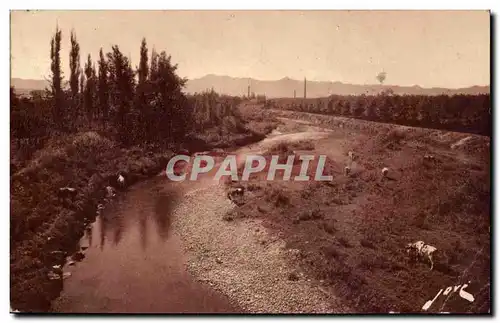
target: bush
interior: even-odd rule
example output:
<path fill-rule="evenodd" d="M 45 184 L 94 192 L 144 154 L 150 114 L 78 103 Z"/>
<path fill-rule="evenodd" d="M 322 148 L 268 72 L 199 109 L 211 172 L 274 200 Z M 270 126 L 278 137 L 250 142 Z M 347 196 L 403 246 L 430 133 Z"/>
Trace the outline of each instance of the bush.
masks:
<path fill-rule="evenodd" d="M 338 237 L 337 240 L 341 246 L 342 245 L 344 247 L 349 248 L 353 247 L 352 246 L 347 238 L 343 237 Z"/>
<path fill-rule="evenodd" d="M 324 231 L 328 233 L 329 234 L 333 235 L 337 230 L 335 226 L 335 221 L 333 220 L 329 220 L 327 221 L 323 221 L 323 227 Z"/>
<path fill-rule="evenodd" d="M 375 249 L 375 245 L 369 240 L 365 238 L 364 238 L 360 240 L 360 245 L 366 248 Z"/>

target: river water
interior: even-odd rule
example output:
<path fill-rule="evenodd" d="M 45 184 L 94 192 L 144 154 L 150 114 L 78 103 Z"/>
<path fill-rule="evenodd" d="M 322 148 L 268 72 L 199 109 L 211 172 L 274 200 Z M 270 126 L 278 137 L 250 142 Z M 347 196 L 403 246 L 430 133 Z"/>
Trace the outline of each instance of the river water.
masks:
<path fill-rule="evenodd" d="M 83 260 L 72 266 L 66 266 L 65 271 L 69 271 L 72 275 L 64 281 L 64 289 L 59 298 L 53 304 L 54 311 L 69 313 L 233 313 L 242 311 L 236 306 L 232 305 L 226 297 L 195 281 L 184 268 L 185 260 L 179 239 L 170 229 L 170 211 L 184 191 L 182 184 L 169 182 L 164 176 L 159 177 L 131 187 L 129 191 L 104 209 L 103 214 L 97 218 L 90 232 L 86 233 L 81 242 L 81 246 L 88 246 Z"/>

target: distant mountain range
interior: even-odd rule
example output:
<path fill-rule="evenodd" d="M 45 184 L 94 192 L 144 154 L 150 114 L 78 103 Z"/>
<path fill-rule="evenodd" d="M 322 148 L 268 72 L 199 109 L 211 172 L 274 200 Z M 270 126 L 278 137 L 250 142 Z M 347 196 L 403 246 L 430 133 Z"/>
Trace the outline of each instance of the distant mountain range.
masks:
<path fill-rule="evenodd" d="M 279 80 L 270 81 L 258 80 L 251 78 L 238 78 L 227 76 L 220 76 L 211 74 L 200 78 L 190 80 L 187 82 L 185 92 L 190 93 L 201 92 L 212 89 L 219 93 L 237 96 L 246 95 L 248 90 L 248 86 L 250 86 L 250 91 L 257 95 L 262 94 L 269 98 L 286 97 L 294 97 L 294 90 L 297 97 L 303 97 L 304 85 L 304 81 L 291 79 L 286 77 Z M 306 85 L 308 98 L 329 96 L 334 94 L 339 95 L 346 95 L 377 94 L 385 90 L 390 89 L 396 94 L 428 95 L 453 94 L 475 94 L 490 93 L 490 86 L 475 86 L 457 89 L 441 88 L 424 88 L 416 85 L 412 86 L 382 85 L 375 84 L 371 85 L 365 85 L 347 84 L 339 82 L 311 81 L 307 81 Z M 42 80 L 11 78 L 11 84 L 19 94 L 28 93 L 32 90 L 43 90 L 48 84 L 46 80 Z"/>
<path fill-rule="evenodd" d="M 29 79 L 11 78 L 11 82 L 10 86 L 15 88 L 15 92 L 19 95 L 30 94 L 28 93 L 34 90 L 41 90 L 45 89 L 48 85 L 48 82 L 44 80 Z"/>

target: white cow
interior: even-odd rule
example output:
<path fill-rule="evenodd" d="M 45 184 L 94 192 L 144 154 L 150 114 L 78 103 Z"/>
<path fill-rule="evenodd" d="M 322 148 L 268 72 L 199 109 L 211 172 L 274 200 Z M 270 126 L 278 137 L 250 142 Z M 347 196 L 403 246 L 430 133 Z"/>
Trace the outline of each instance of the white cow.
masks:
<path fill-rule="evenodd" d="M 110 186 L 106 186 L 106 198 L 111 198 L 115 196 L 115 192 L 114 188 Z"/>
<path fill-rule="evenodd" d="M 415 259 L 428 260 L 429 261 L 431 266 L 429 270 L 432 270 L 434 265 L 433 259 L 433 255 L 437 250 L 437 248 L 433 246 L 426 244 L 422 241 L 418 241 L 413 243 L 408 243 L 406 246 L 406 250 L 409 256 Z"/>
<path fill-rule="evenodd" d="M 345 166 L 344 168 L 344 172 L 347 177 L 350 173 L 351 171 L 351 168 L 348 166 Z"/>
<path fill-rule="evenodd" d="M 120 187 L 123 188 L 125 185 L 125 180 L 124 176 L 120 173 L 119 173 L 117 178 L 117 182 Z"/>
<path fill-rule="evenodd" d="M 96 214 L 98 217 L 101 213 L 101 210 L 105 209 L 103 208 L 105 207 L 101 204 L 98 204 L 97 207 Z"/>
<path fill-rule="evenodd" d="M 388 167 L 384 167 L 382 170 L 382 175 L 385 177 L 387 177 L 389 170 L 389 168 Z"/>

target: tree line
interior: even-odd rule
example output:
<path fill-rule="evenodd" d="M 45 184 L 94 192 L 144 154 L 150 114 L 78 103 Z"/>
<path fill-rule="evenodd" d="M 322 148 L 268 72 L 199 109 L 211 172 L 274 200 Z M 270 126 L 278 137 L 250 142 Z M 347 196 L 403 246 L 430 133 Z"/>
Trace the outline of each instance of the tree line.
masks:
<path fill-rule="evenodd" d="M 124 146 L 149 143 L 179 143 L 191 132 L 217 126 L 223 118 L 234 114 L 235 107 L 239 102 L 237 98 L 221 96 L 212 91 L 188 96 L 182 92 L 187 80 L 177 75 L 177 66 L 165 51 L 157 52 L 154 48 L 150 53 L 145 38 L 140 45 L 140 64 L 133 69 L 130 59 L 122 53 L 118 45 L 113 45 L 107 53 L 101 47 L 97 61 L 88 54 L 81 67 L 81 50 L 75 32 L 71 31 L 70 37 L 69 68 L 69 76 L 67 82 L 62 72 L 61 61 L 62 31 L 57 28 L 50 42 L 50 56 L 51 62 L 49 80 L 51 85 L 44 91 L 34 91 L 29 98 L 21 98 L 16 95 L 15 89 L 11 88 L 11 131 L 13 138 L 37 139 L 80 131 L 92 130 L 101 132 L 115 139 Z"/>
<path fill-rule="evenodd" d="M 432 128 L 452 131 L 467 132 L 491 136 L 491 103 L 489 94 L 467 95 L 439 95 L 435 96 L 415 95 L 394 95 L 383 93 L 379 95 L 346 96 L 334 95 L 326 98 L 310 99 L 282 99 L 268 100 L 267 106 L 297 111 L 358 118 L 366 120 L 420 127 Z"/>

